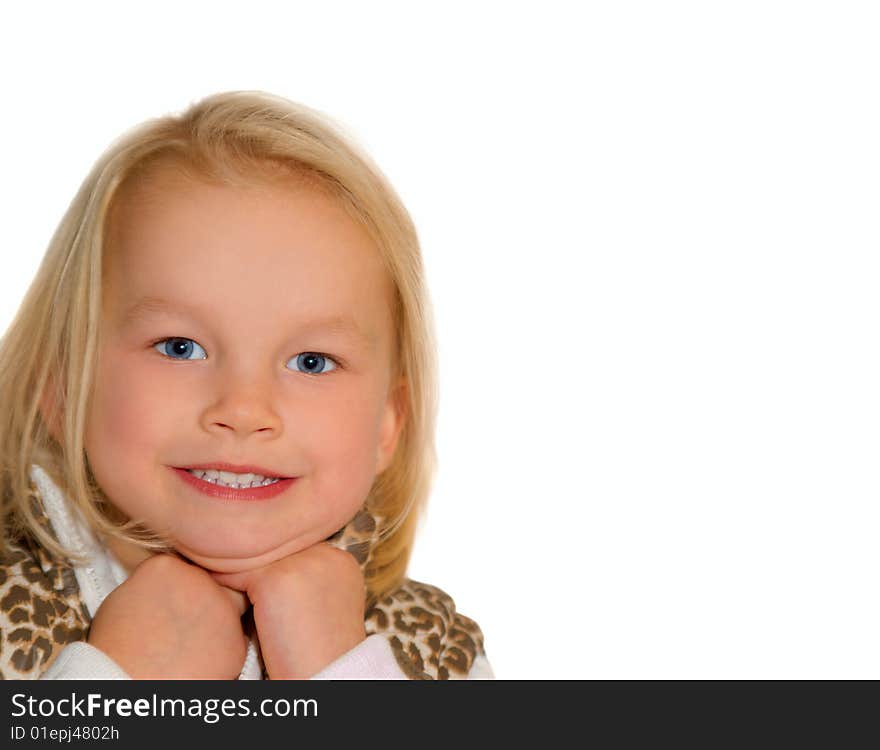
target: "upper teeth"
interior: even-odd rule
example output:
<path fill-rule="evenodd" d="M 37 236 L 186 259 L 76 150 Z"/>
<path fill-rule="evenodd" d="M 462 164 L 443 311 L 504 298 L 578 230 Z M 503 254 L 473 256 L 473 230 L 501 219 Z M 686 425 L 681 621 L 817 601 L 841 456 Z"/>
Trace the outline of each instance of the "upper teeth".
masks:
<path fill-rule="evenodd" d="M 262 475 L 250 473 L 243 474 L 239 474 L 223 471 L 214 470 L 188 469 L 189 472 L 203 480 L 213 483 L 220 484 L 234 488 L 244 488 L 258 486 L 264 486 L 279 481 L 277 477 L 269 478 Z"/>

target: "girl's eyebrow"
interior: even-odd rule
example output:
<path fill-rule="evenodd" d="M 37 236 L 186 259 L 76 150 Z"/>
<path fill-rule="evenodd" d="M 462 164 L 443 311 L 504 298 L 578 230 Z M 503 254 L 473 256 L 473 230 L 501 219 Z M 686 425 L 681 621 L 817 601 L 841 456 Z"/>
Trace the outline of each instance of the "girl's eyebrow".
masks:
<path fill-rule="evenodd" d="M 122 316 L 122 327 L 127 327 L 141 319 L 147 318 L 152 315 L 184 312 L 194 317 L 200 316 L 198 310 L 186 303 L 174 302 L 158 296 L 147 296 L 134 303 L 126 309 Z M 352 319 L 346 316 L 337 314 L 302 322 L 296 328 L 304 332 L 321 331 L 348 336 L 359 341 L 372 351 L 375 345 L 375 337 L 367 333 Z"/>

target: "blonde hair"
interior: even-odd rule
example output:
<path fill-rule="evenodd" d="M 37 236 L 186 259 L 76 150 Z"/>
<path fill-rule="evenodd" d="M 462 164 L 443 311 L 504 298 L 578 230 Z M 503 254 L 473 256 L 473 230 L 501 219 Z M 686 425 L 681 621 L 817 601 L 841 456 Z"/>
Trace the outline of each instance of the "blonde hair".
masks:
<path fill-rule="evenodd" d="M 129 130 L 111 144 L 87 176 L 52 237 L 40 267 L 0 344 L 0 469 L 4 545 L 24 531 L 33 535 L 51 555 L 83 562 L 73 551 L 64 548 L 44 529 L 30 496 L 29 466 L 35 462 L 44 468 L 96 531 L 133 541 L 147 548 L 160 549 L 166 542 L 130 521 L 121 525 L 89 469 L 83 436 L 94 383 L 100 318 L 104 243 L 110 213 L 123 186 L 143 179 L 156 166 L 171 165 L 187 175 L 226 184 L 298 178 L 330 192 L 369 233 L 393 282 L 396 349 L 392 365 L 392 384 L 404 379 L 404 422 L 392 462 L 374 481 L 365 505 L 384 520 L 365 575 L 370 600 L 381 596 L 402 582 L 436 468 L 434 437 L 437 407 L 436 356 L 433 321 L 416 231 L 406 209 L 378 167 L 325 115 L 287 99 L 256 90 L 217 93 L 193 104 L 183 113 L 149 120 Z M 64 412 L 59 442 L 46 420 L 46 403 Z"/>

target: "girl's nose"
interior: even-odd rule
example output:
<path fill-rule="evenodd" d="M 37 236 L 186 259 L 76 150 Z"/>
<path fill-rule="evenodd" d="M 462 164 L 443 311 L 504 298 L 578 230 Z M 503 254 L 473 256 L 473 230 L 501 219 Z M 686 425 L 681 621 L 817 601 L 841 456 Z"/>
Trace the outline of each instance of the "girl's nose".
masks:
<path fill-rule="evenodd" d="M 207 407 L 203 414 L 203 424 L 208 431 L 231 430 L 245 437 L 257 432 L 265 432 L 267 436 L 280 434 L 282 424 L 280 415 L 273 405 L 274 399 L 271 385 L 264 380 L 259 382 L 253 381 L 246 383 L 241 381 L 236 384 L 227 383 L 221 390 L 216 400 Z"/>

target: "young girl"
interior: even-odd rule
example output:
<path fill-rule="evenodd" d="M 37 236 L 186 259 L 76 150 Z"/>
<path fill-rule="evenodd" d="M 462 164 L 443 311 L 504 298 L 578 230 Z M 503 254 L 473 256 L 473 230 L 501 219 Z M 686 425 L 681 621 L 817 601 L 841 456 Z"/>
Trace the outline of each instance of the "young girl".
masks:
<path fill-rule="evenodd" d="M 211 95 L 179 116 L 150 120 L 118 138 L 96 164 L 60 224 L 24 301 L 0 344 L 0 479 L 4 536 L 0 576 L 0 670 L 3 678 L 232 679 L 385 678 L 439 679 L 492 677 L 478 624 L 456 612 L 452 599 L 440 589 L 404 577 L 434 469 L 435 369 L 432 325 L 416 233 L 407 212 L 379 170 L 319 113 L 260 91 Z"/>

